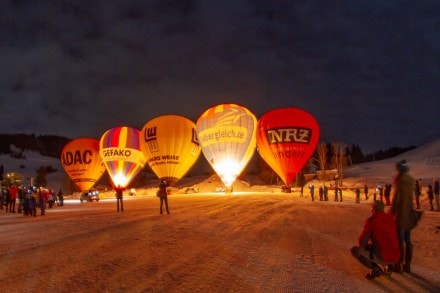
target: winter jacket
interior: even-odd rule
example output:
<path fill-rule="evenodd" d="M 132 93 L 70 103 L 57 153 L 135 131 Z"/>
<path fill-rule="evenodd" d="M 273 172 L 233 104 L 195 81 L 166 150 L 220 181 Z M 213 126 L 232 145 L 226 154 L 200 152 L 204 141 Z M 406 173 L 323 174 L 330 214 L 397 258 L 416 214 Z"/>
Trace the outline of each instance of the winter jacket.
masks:
<path fill-rule="evenodd" d="M 394 194 L 392 199 L 391 210 L 395 217 L 396 224 L 398 228 L 402 230 L 406 230 L 410 229 L 410 222 L 409 218 L 410 212 L 413 207 L 413 200 L 414 180 L 411 176 L 406 173 L 397 175 L 395 182 Z"/>
<path fill-rule="evenodd" d="M 161 197 L 166 198 L 168 194 L 167 195 L 167 190 L 168 184 L 165 182 L 161 182 L 158 187 L 159 187 L 159 189 L 158 193 L 159 197 Z"/>
<path fill-rule="evenodd" d="M 9 192 L 10 196 L 10 200 L 11 202 L 16 200 L 17 196 L 18 190 L 17 186 L 12 186 L 11 188 L 10 186 Z"/>
<path fill-rule="evenodd" d="M 393 214 L 389 213 L 380 212 L 378 213 L 373 213 L 373 215 L 366 219 L 363 229 L 358 239 L 358 242 L 361 247 L 365 247 L 369 244 L 372 244 L 376 251 L 386 263 L 395 263 L 399 261 L 400 253 L 396 227 Z"/>
<path fill-rule="evenodd" d="M 435 195 L 439 195 L 440 193 L 440 184 L 438 180 L 435 180 L 434 183 L 434 193 Z"/>

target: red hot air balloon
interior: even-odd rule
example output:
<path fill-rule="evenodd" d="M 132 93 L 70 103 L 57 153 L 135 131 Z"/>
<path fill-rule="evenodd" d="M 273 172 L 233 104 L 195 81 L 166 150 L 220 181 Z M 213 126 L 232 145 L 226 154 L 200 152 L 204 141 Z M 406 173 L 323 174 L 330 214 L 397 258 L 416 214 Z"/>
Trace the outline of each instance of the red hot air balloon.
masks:
<path fill-rule="evenodd" d="M 66 172 L 72 180 L 79 188 L 82 191 L 92 188 L 106 170 L 99 154 L 99 142 L 97 139 L 89 138 L 77 138 L 65 145 L 62 151 L 61 158 L 62 165 Z"/>
<path fill-rule="evenodd" d="M 312 115 L 301 109 L 289 107 L 290 108 L 281 108 L 272 110 L 264 114 L 258 121 L 257 134 L 257 147 L 261 156 L 265 161 L 277 174 L 284 182 L 287 186 L 291 183 L 314 152 L 320 136 L 320 129 L 318 123 Z"/>
<path fill-rule="evenodd" d="M 108 130 L 101 136 L 100 143 L 100 154 L 106 168 L 112 180 L 115 187 L 124 188 L 128 185 L 135 176 L 143 167 L 146 161 L 144 156 L 140 148 L 139 135 L 139 130 L 132 128 L 123 126 L 121 127 L 116 127 Z"/>

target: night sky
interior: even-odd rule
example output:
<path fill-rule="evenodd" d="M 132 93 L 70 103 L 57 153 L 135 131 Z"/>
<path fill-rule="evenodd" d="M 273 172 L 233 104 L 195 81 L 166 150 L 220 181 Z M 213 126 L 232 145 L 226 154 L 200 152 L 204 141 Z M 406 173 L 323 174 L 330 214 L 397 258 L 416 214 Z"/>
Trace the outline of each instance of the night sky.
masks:
<path fill-rule="evenodd" d="M 0 133 L 26 133 L 98 138 L 109 128 L 122 125 L 140 128 L 150 119 L 163 114 L 178 114 L 195 121 L 208 107 L 223 103 L 236 103 L 246 106 L 259 117 L 269 110 L 280 107 L 299 107 L 314 115 L 321 127 L 321 141 L 357 144 L 366 152 L 396 146 L 420 145 L 440 138 L 440 0 L 386 1 L 381 0 L 347 1 L 169 0 L 78 1 L 74 0 L 32 1 L 1 1 L 0 18 L 1 109 L 0 120 Z"/>

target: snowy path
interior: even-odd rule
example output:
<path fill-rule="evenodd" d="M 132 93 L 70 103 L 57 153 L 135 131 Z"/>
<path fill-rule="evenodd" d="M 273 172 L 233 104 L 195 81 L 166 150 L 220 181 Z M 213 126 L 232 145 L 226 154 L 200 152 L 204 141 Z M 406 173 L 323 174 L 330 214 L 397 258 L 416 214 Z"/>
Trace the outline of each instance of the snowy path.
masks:
<path fill-rule="evenodd" d="M 115 211 L 115 201 L 105 200 L 98 203 L 69 204 L 48 211 L 46 216 L 29 218 L 0 211 L 0 280 L 5 292 L 252 292 L 435 292 L 440 290 L 440 235 L 433 227 L 439 224 L 440 213 L 427 212 L 413 235 L 415 250 L 413 275 L 397 274 L 368 281 L 362 276 L 366 270 L 350 255 L 349 250 L 355 243 L 364 220 L 369 213 L 369 203 L 357 205 L 351 202 L 314 202 L 288 194 L 218 195 L 193 195 L 170 196 L 170 215 L 159 215 L 158 198 L 131 198 L 124 201 L 125 210 L 122 214 Z"/>

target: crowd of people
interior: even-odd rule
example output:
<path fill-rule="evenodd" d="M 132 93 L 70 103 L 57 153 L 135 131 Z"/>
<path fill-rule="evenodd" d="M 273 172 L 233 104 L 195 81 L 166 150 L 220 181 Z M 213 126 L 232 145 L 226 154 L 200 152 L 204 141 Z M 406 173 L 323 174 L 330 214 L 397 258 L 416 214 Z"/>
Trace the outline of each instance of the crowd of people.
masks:
<path fill-rule="evenodd" d="M 365 183 L 363 187 L 364 199 L 366 201 L 370 200 L 371 196 L 374 203 L 377 200 L 381 201 L 387 206 L 391 206 L 391 199 L 393 184 L 389 183 L 377 184 L 372 194 L 369 193 L 370 187 Z M 440 186 L 438 178 L 434 178 L 430 184 L 426 188 L 426 193 L 429 205 L 429 211 L 440 211 Z M 414 183 L 413 191 L 414 199 L 414 205 L 416 209 L 421 209 L 420 199 L 423 195 L 423 183 L 422 179 L 417 179 Z M 329 188 L 326 186 L 322 186 L 318 188 L 319 197 L 319 201 L 329 201 Z M 334 187 L 334 201 L 338 202 L 343 202 L 343 189 L 338 187 Z M 360 204 L 361 198 L 361 188 L 357 187 L 353 190 L 355 194 L 355 202 Z M 312 183 L 309 187 L 310 200 L 315 201 L 315 187 Z M 301 190 L 300 197 L 304 196 Z"/>
<path fill-rule="evenodd" d="M 21 213 L 25 216 L 37 216 L 37 210 L 40 209 L 40 215 L 45 215 L 46 208 L 52 208 L 56 206 L 64 206 L 64 199 L 62 191 L 60 189 L 57 194 L 54 190 L 41 187 L 38 188 L 34 186 L 28 187 L 17 186 L 15 183 L 10 186 L 1 186 L 0 203 L 0 210 L 5 210 L 5 212 L 14 213 Z"/>

